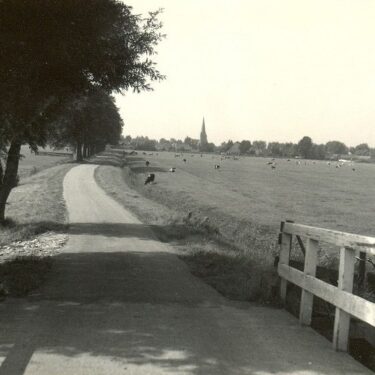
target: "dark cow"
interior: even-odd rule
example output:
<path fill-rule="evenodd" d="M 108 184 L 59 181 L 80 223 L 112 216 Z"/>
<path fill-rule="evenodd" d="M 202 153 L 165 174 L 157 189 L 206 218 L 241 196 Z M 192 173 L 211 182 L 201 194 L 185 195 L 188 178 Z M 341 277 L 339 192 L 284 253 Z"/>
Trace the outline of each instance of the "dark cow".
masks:
<path fill-rule="evenodd" d="M 147 177 L 144 184 L 145 184 L 145 185 L 150 183 L 153 182 L 154 182 L 155 178 L 155 174 L 151 173 L 147 176 Z"/>

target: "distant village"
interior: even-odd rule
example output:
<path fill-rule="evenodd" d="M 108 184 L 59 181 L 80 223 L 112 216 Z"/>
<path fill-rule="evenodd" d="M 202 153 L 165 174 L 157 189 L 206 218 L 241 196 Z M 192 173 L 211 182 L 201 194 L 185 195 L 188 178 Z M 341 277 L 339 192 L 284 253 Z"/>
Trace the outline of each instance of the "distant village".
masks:
<path fill-rule="evenodd" d="M 237 141 L 229 140 L 218 145 L 208 141 L 206 129 L 205 119 L 203 119 L 200 136 L 199 140 L 188 136 L 184 140 L 160 138 L 160 140 L 150 139 L 146 136 L 138 136 L 133 138 L 129 135 L 121 138 L 121 142 L 124 147 L 135 150 L 154 151 L 167 151 L 179 153 L 184 152 L 215 153 L 219 153 L 228 155 L 291 158 L 301 158 L 323 160 L 337 160 L 342 159 L 363 162 L 375 162 L 375 148 L 370 148 L 367 143 L 362 143 L 354 147 L 350 147 L 339 141 L 335 140 L 330 141 L 324 144 L 315 144 L 311 138 L 307 136 L 303 137 L 298 143 L 286 142 L 287 143 L 275 142 L 268 142 L 261 140 L 256 140 L 252 141 L 248 140 Z"/>

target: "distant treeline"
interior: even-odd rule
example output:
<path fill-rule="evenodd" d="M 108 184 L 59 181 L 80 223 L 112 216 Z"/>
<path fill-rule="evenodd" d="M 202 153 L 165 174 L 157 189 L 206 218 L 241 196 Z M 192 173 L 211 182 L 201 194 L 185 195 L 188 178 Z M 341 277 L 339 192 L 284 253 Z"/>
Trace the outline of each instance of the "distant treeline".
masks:
<path fill-rule="evenodd" d="M 284 143 L 280 142 L 267 142 L 260 140 L 251 141 L 249 140 L 236 141 L 230 140 L 222 143 L 218 146 L 213 143 L 209 143 L 201 147 L 198 139 L 187 137 L 182 141 L 172 138 L 168 140 L 164 138 L 156 140 L 141 136 L 135 137 L 127 136 L 122 138 L 123 144 L 131 148 L 149 151 L 195 152 L 205 152 L 226 153 L 236 155 L 245 155 L 269 157 L 295 158 L 296 157 L 321 160 L 328 159 L 338 159 L 342 157 L 349 157 L 363 159 L 375 158 L 375 149 L 369 147 L 367 143 L 362 143 L 354 147 L 349 147 L 339 141 L 330 141 L 325 144 L 315 144 L 310 137 L 305 136 L 297 143 L 288 142 Z"/>

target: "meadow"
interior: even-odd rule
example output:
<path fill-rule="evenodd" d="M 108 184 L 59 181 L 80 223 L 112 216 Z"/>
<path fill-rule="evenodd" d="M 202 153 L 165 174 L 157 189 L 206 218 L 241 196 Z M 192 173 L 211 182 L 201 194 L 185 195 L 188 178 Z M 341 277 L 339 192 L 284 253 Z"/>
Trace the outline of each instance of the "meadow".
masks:
<path fill-rule="evenodd" d="M 218 155 L 183 154 L 176 158 L 174 153 L 160 152 L 146 153 L 138 152 L 139 155 L 128 157 L 129 174 L 126 178 L 147 196 L 187 217 L 192 223 L 203 226 L 219 235 L 236 246 L 250 252 L 258 258 L 270 263 L 278 249 L 277 244 L 277 232 L 282 220 L 289 219 L 299 223 L 360 234 L 375 236 L 374 220 L 375 216 L 375 164 L 365 164 L 343 165 L 337 169 L 335 162 L 328 163 L 323 161 L 276 159 L 274 170 L 268 163 L 272 159 L 249 157 L 223 159 Z M 156 177 L 154 184 L 144 186 L 143 182 L 147 173 L 155 173 Z M 177 168 L 175 173 L 168 172 L 171 167 Z M 215 169 L 214 164 L 219 164 L 221 169 Z M 149 166 L 144 165 L 146 160 L 150 162 Z"/>
<path fill-rule="evenodd" d="M 19 175 L 21 179 L 27 177 L 40 171 L 60 163 L 72 159 L 64 155 L 53 155 L 55 156 L 47 155 L 37 155 L 33 152 L 32 152 L 28 146 L 24 145 L 21 149 L 21 153 L 22 157 L 20 160 L 19 169 Z M 41 149 L 41 151 L 53 151 L 49 148 Z"/>

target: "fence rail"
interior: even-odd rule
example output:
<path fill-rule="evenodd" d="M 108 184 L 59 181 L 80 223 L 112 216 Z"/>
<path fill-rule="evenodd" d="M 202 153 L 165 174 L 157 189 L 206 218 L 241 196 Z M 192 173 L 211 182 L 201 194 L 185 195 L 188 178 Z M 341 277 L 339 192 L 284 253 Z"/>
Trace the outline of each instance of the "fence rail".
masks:
<path fill-rule="evenodd" d="M 347 351 L 348 345 L 350 322 L 351 316 L 359 319 L 375 327 L 375 304 L 360 297 L 352 294 L 353 286 L 356 252 L 366 253 L 370 255 L 375 255 L 375 238 L 314 227 L 288 222 L 281 222 L 280 243 L 281 247 L 278 271 L 281 278 L 281 287 L 280 291 L 281 297 L 285 303 L 288 281 L 302 288 L 299 320 L 302 325 L 310 325 L 312 317 L 313 297 L 316 296 L 336 306 L 333 339 L 333 345 L 336 350 Z M 337 287 L 323 281 L 315 277 L 318 257 L 319 241 L 340 247 L 339 275 Z M 300 237 L 308 239 L 304 250 L 305 259 L 303 272 L 289 266 L 290 254 L 294 235 L 301 241 Z"/>

